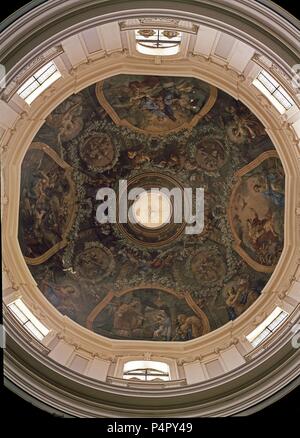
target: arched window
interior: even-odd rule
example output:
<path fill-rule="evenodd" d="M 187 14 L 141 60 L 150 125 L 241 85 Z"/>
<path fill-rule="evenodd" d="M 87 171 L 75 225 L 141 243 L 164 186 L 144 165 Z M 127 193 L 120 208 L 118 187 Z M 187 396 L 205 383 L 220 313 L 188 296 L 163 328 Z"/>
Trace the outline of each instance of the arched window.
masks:
<path fill-rule="evenodd" d="M 180 49 L 180 45 L 182 37 L 182 33 L 178 31 L 173 30 L 153 29 L 140 29 L 135 31 L 135 36 L 137 45 L 135 46 L 140 53 L 148 55 L 167 56 L 174 55 L 178 53 Z"/>
<path fill-rule="evenodd" d="M 149 361 L 129 361 L 124 364 L 123 373 L 123 379 L 137 379 L 143 381 L 170 381 L 170 369 L 169 365 L 163 362 Z"/>

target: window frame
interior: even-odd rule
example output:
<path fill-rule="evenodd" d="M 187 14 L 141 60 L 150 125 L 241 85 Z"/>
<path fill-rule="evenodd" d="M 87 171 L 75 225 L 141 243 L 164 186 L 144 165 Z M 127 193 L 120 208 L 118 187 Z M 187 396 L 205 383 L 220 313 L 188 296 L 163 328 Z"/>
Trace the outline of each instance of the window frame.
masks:
<path fill-rule="evenodd" d="M 33 336 L 40 341 L 41 341 L 47 336 L 50 331 L 42 322 L 38 320 L 21 299 L 19 297 L 8 305 L 9 310 L 24 328 Z"/>
<path fill-rule="evenodd" d="M 277 306 L 265 320 L 261 323 L 250 333 L 246 337 L 253 347 L 256 347 L 262 343 L 276 332 L 279 327 L 285 322 L 289 315 L 286 311 Z M 273 324 L 277 322 L 276 326 Z"/>
<path fill-rule="evenodd" d="M 149 29 L 145 29 L 135 29 L 134 34 L 135 35 L 136 49 L 139 53 L 146 55 L 159 56 L 166 56 L 177 55 L 180 51 L 182 40 L 183 34 L 181 31 L 158 28 Z M 141 36 L 138 32 L 142 30 L 153 30 L 156 34 L 153 36 L 147 37 Z M 167 37 L 161 36 L 164 31 L 171 31 L 178 32 L 178 35 L 176 37 L 169 39 Z"/>
<path fill-rule="evenodd" d="M 171 372 L 170 367 L 167 363 L 163 362 L 147 360 L 132 360 L 124 363 L 123 368 L 123 379 L 128 380 L 132 378 L 136 378 L 141 381 L 146 382 L 152 381 L 160 378 L 161 381 L 171 381 Z M 129 365 L 132 364 L 132 367 Z M 149 364 L 149 366 L 146 365 Z"/>
<path fill-rule="evenodd" d="M 26 80 L 22 85 L 17 91 L 18 96 L 23 99 L 26 103 L 30 105 L 38 96 L 60 78 L 63 77 L 62 76 L 54 61 L 49 61 Z"/>
<path fill-rule="evenodd" d="M 253 81 L 253 85 L 264 94 L 281 114 L 282 114 L 291 109 L 296 104 L 290 95 L 275 78 L 271 75 L 265 70 L 261 70 Z M 279 94 L 282 98 L 280 100 Z"/>

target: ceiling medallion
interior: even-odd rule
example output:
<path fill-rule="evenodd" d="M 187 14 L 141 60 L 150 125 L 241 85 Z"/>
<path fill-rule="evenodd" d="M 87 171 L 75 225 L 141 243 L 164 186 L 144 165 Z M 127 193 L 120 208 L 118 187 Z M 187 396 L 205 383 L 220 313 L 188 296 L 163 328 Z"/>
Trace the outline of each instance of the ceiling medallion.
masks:
<path fill-rule="evenodd" d="M 159 193 L 147 191 L 141 194 L 136 201 L 133 202 L 132 206 L 133 216 L 138 224 L 146 228 L 156 229 L 161 227 L 170 222 L 172 214 L 172 204 L 169 198 L 163 193 Z"/>
<path fill-rule="evenodd" d="M 112 272 L 115 266 L 114 259 L 112 254 L 110 250 L 99 243 L 92 242 L 85 245 L 85 249 L 79 252 L 75 259 L 74 268 L 75 266 L 75 271 L 85 279 L 98 282 L 109 276 Z"/>
<path fill-rule="evenodd" d="M 166 245 L 175 240 L 183 234 L 186 224 L 184 220 L 182 223 L 174 223 L 173 216 L 173 199 L 168 197 L 160 192 L 151 193 L 150 191 L 153 187 L 158 189 L 165 188 L 169 189 L 178 188 L 183 192 L 184 188 L 178 180 L 168 174 L 156 171 L 145 172 L 134 177 L 128 180 L 128 192 L 134 188 L 139 187 L 145 190 L 136 201 L 128 201 L 128 209 L 132 207 L 132 212 L 136 219 L 136 223 L 129 222 L 127 223 L 122 223 L 117 219 L 117 228 L 125 237 L 139 246 L 157 248 Z M 127 195 L 124 193 L 118 193 L 119 199 Z M 117 211 L 117 218 L 120 217 Z"/>
<path fill-rule="evenodd" d="M 196 146 L 196 153 L 195 157 L 196 161 L 200 168 L 209 172 L 215 171 L 221 168 L 224 164 L 226 160 L 225 146 L 216 138 L 203 138 Z"/>
<path fill-rule="evenodd" d="M 80 144 L 80 156 L 85 163 L 90 167 L 98 169 L 108 169 L 112 167 L 115 161 L 116 156 L 116 152 L 115 148 L 111 139 L 107 134 L 103 133 L 97 133 L 87 138 L 84 142 Z"/>

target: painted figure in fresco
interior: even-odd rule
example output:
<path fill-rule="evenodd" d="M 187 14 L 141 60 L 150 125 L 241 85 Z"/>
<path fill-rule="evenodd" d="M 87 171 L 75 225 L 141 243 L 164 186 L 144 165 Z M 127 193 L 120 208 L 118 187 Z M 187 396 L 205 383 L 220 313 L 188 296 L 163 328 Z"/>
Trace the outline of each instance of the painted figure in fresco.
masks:
<path fill-rule="evenodd" d="M 158 77 L 145 76 L 143 80 L 138 80 L 130 81 L 128 85 L 129 95 L 131 96 L 130 98 L 130 102 L 140 101 L 143 97 L 152 96 L 156 94 L 160 89 L 160 81 Z"/>
<path fill-rule="evenodd" d="M 165 112 L 163 111 L 162 104 L 162 100 L 158 99 L 159 98 L 153 99 L 149 97 L 145 96 L 141 99 L 139 106 L 140 109 L 141 107 L 141 110 L 147 110 L 155 115 L 159 121 L 163 120 L 166 116 Z"/>
<path fill-rule="evenodd" d="M 159 162 L 158 165 L 159 167 L 168 168 L 175 168 L 179 170 L 183 170 L 184 169 L 189 171 L 194 170 L 196 170 L 198 167 L 196 162 L 190 160 L 188 157 L 187 151 L 182 149 L 179 149 L 178 153 L 172 153 L 165 159 Z"/>
<path fill-rule="evenodd" d="M 69 285 L 62 286 L 46 280 L 42 280 L 39 286 L 43 292 L 45 297 L 62 313 L 68 316 L 72 319 L 76 320 L 76 316 L 79 309 L 74 302 L 74 297 L 77 297 L 77 292 L 73 286 Z"/>
<path fill-rule="evenodd" d="M 205 103 L 207 99 L 207 93 L 200 87 L 197 88 L 188 83 L 182 80 L 176 87 L 178 95 L 178 99 L 175 103 L 176 108 L 184 108 L 194 114 L 198 113 Z"/>
<path fill-rule="evenodd" d="M 282 186 L 282 179 L 278 179 L 278 175 L 276 175 L 272 173 L 266 176 L 267 184 L 267 189 L 261 193 L 277 207 L 281 209 L 284 207 L 284 194 Z"/>
<path fill-rule="evenodd" d="M 253 195 L 244 198 L 245 207 L 243 211 L 248 212 L 246 216 L 244 213 L 245 221 L 245 226 L 244 231 L 247 233 L 245 237 L 255 251 L 259 261 L 264 264 L 273 264 L 278 257 L 280 252 L 279 235 L 281 231 L 280 224 L 280 220 L 278 216 L 278 211 L 282 211 L 284 204 L 284 195 L 278 186 L 276 186 L 276 176 L 272 174 L 255 178 L 252 182 Z"/>
<path fill-rule="evenodd" d="M 164 340 L 168 341 L 171 340 L 172 334 L 172 325 L 170 316 L 167 315 L 165 311 L 161 310 L 157 316 L 157 320 L 158 328 L 155 329 L 153 333 L 153 338 L 156 339 Z"/>
<path fill-rule="evenodd" d="M 235 228 L 244 247 L 251 258 L 263 265 L 271 266 L 276 264 L 282 251 L 283 239 L 284 178 L 283 170 L 279 162 L 278 158 L 274 157 L 264 161 L 247 176 L 244 176 L 236 193 L 233 208 L 234 213 L 233 218 Z"/>
<path fill-rule="evenodd" d="M 125 294 L 120 297 L 115 297 L 110 303 L 106 304 L 97 317 L 93 326 L 97 333 L 104 334 L 110 331 L 114 337 L 120 338 L 143 339 L 158 341 L 168 341 L 175 340 L 179 341 L 192 339 L 203 334 L 203 326 L 201 318 L 195 315 L 189 305 L 184 301 L 178 300 L 171 294 L 155 289 L 142 289 L 131 293 Z"/>
<path fill-rule="evenodd" d="M 47 156 L 42 156 L 38 162 L 34 161 L 36 165 L 34 170 L 26 175 L 27 183 L 23 185 L 21 200 L 22 222 L 26 225 L 23 237 L 27 245 L 27 253 L 34 257 L 39 254 L 40 248 L 45 245 L 44 251 L 61 240 L 64 225 L 67 218 L 67 214 L 65 202 L 65 197 L 68 193 L 69 185 L 63 170 L 54 165 Z"/>
<path fill-rule="evenodd" d="M 136 167 L 141 167 L 139 166 L 145 163 L 149 163 L 151 160 L 150 156 L 141 151 L 133 151 L 129 150 L 127 153 L 128 157 L 131 161 L 132 164 Z"/>
<path fill-rule="evenodd" d="M 55 182 L 55 177 L 53 173 L 49 172 L 46 173 L 44 170 L 40 169 L 41 164 L 41 160 L 36 171 L 33 171 L 29 181 L 28 188 L 27 187 L 23 189 L 22 196 L 25 202 L 25 206 L 27 210 L 27 213 L 33 214 L 34 210 L 32 207 L 34 203 L 34 208 L 40 208 L 45 206 L 45 202 L 48 194 L 54 188 Z"/>
<path fill-rule="evenodd" d="M 204 83 L 196 82 L 192 79 L 170 78 L 143 76 L 135 76 L 132 80 L 128 80 L 127 76 L 120 75 L 121 84 L 114 78 L 106 79 L 102 86 L 103 93 L 98 96 L 99 101 L 106 107 L 109 106 L 117 115 L 121 122 L 125 120 L 131 125 L 139 129 L 147 131 L 162 132 L 168 130 L 176 129 L 185 123 L 190 123 L 193 119 L 200 111 L 207 101 L 211 93 L 211 87 Z"/>
<path fill-rule="evenodd" d="M 226 112 L 231 115 L 231 121 L 228 122 L 226 130 L 229 138 L 233 143 L 239 144 L 243 143 L 248 140 L 256 138 L 256 136 L 264 134 L 264 129 L 260 122 L 256 118 L 253 114 L 246 110 L 242 111 L 237 107 L 231 106 L 226 108 Z"/>
<path fill-rule="evenodd" d="M 177 326 L 175 335 L 173 340 L 190 340 L 198 337 L 203 334 L 203 326 L 201 321 L 198 317 L 194 315 L 192 316 L 188 316 L 184 314 L 179 314 L 177 318 Z"/>
<path fill-rule="evenodd" d="M 229 285 L 225 287 L 225 297 L 229 319 L 232 320 L 239 316 L 242 313 L 258 298 L 259 294 L 257 291 L 249 287 L 249 279 L 245 277 L 236 278 L 234 282 Z"/>
<path fill-rule="evenodd" d="M 142 110 L 148 110 L 156 116 L 158 120 L 162 120 L 167 117 L 176 123 L 176 111 L 190 111 L 194 113 L 198 112 L 206 101 L 207 96 L 201 89 L 197 90 L 192 88 L 191 84 L 187 84 L 183 81 L 176 84 L 172 81 L 159 87 L 158 85 L 152 89 L 148 90 L 148 94 L 145 93 L 140 100 L 140 104 L 139 105 Z"/>
<path fill-rule="evenodd" d="M 269 242 L 277 240 L 277 234 L 274 228 L 274 222 L 272 214 L 264 219 L 260 220 L 256 212 L 254 212 L 254 217 L 248 219 L 247 223 L 248 227 L 248 232 L 249 238 L 251 242 L 256 249 L 259 249 L 263 243 L 267 241 Z"/>
<path fill-rule="evenodd" d="M 73 95 L 59 106 L 56 110 L 47 117 L 46 123 L 57 131 L 57 135 L 59 143 L 69 141 L 73 139 L 77 135 L 81 132 L 84 124 L 82 116 L 83 105 L 82 101 L 82 97 L 79 95 Z"/>
<path fill-rule="evenodd" d="M 140 312 L 141 305 L 140 300 L 135 298 L 131 302 L 127 303 L 127 302 L 122 303 L 116 308 L 113 321 L 113 326 L 115 333 L 121 336 L 128 337 L 132 336 L 133 331 L 141 326 L 143 322 L 143 317 Z"/>
<path fill-rule="evenodd" d="M 177 121 L 172 106 L 174 102 L 179 96 L 173 86 L 171 88 L 163 87 L 159 87 L 159 91 L 156 87 L 157 94 L 156 92 L 155 94 L 153 89 L 147 94 L 142 97 L 139 105 L 142 110 L 144 109 L 149 111 L 155 115 L 159 120 L 163 120 L 165 118 L 169 118 L 173 121 Z"/>

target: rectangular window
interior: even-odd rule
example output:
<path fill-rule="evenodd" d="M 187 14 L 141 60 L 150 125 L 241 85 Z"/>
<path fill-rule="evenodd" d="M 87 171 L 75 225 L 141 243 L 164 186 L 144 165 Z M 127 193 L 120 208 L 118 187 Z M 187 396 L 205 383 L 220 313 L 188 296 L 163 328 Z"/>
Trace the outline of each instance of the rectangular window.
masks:
<path fill-rule="evenodd" d="M 178 31 L 174 30 L 152 29 L 139 29 L 135 30 L 136 46 L 137 51 L 145 55 L 164 56 L 176 55 L 179 51 L 182 38 L 182 33 Z"/>
<path fill-rule="evenodd" d="M 17 300 L 8 305 L 8 307 L 10 310 L 22 325 L 29 332 L 40 341 L 49 333 L 49 329 L 46 327 L 37 319 L 23 302 L 21 299 L 17 299 Z"/>
<path fill-rule="evenodd" d="M 166 363 L 153 361 L 130 361 L 125 363 L 123 371 L 123 378 L 128 380 L 132 379 L 136 379 L 144 381 L 150 381 L 154 380 L 163 381 L 170 381 L 170 368 Z"/>
<path fill-rule="evenodd" d="M 291 97 L 277 81 L 269 73 L 264 70 L 262 70 L 253 82 L 253 85 L 258 89 L 265 95 L 281 114 L 282 114 L 296 104 Z"/>
<path fill-rule="evenodd" d="M 255 347 L 261 343 L 266 339 L 272 335 L 286 319 L 288 317 L 288 313 L 284 311 L 280 308 L 276 307 L 274 311 L 260 324 L 248 335 L 246 337 L 249 342 Z"/>
<path fill-rule="evenodd" d="M 62 76 L 61 75 L 53 61 L 51 61 L 41 68 L 22 85 L 17 92 L 19 96 L 25 100 L 29 104 L 33 102 L 42 92 L 58 79 Z"/>

